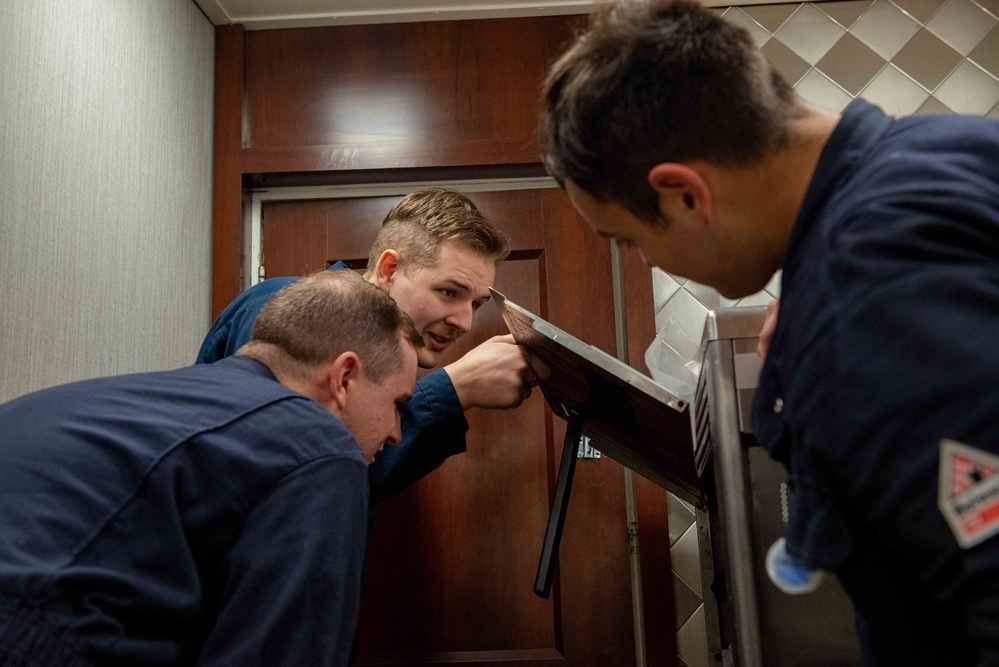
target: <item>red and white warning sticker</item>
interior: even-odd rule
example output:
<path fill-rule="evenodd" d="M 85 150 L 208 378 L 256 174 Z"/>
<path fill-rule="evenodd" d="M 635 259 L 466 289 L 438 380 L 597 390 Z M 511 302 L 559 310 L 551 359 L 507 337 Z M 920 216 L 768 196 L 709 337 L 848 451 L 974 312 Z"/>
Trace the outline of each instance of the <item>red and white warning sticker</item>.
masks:
<path fill-rule="evenodd" d="M 943 439 L 940 443 L 938 506 L 961 547 L 965 549 L 975 546 L 999 532 L 999 456 L 949 439 Z"/>

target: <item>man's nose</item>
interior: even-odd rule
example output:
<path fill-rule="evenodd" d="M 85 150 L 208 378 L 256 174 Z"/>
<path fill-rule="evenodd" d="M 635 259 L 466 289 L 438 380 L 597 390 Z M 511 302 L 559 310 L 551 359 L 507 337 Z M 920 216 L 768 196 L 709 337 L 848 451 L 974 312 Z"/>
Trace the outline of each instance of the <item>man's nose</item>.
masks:
<path fill-rule="evenodd" d="M 394 427 L 386 439 L 385 444 L 394 446 L 400 444 L 402 440 L 401 431 L 401 421 L 397 410 L 396 412 Z"/>
<path fill-rule="evenodd" d="M 461 306 L 451 313 L 445 321 L 449 326 L 455 329 L 461 334 L 467 333 L 471 329 L 474 315 L 474 311 L 470 302 Z"/>

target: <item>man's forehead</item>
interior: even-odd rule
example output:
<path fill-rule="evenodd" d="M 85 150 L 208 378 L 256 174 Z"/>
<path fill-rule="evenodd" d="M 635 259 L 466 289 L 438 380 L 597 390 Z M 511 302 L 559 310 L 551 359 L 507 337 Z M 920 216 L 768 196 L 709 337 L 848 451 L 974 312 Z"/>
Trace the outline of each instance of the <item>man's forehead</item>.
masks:
<path fill-rule="evenodd" d="M 494 264 L 491 258 L 478 249 L 475 248 L 460 240 L 452 239 L 443 242 L 437 247 L 436 259 L 437 263 L 458 256 L 463 258 L 472 257 L 486 264 Z"/>
<path fill-rule="evenodd" d="M 440 281 L 452 281 L 473 290 L 480 290 L 491 286 L 496 270 L 496 264 L 492 259 L 464 246 L 455 246 L 449 249 L 442 247 L 434 264 L 423 267 L 417 271 L 429 280 Z M 477 285 L 478 282 L 484 282 L 484 285 Z"/>

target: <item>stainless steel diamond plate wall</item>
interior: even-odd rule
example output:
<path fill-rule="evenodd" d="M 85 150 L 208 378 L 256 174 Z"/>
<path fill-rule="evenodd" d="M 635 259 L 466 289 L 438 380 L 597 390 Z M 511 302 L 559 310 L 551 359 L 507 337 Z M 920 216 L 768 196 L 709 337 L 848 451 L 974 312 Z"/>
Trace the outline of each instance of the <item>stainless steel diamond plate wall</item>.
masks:
<path fill-rule="evenodd" d="M 993 0 L 853 0 L 845 2 L 730 8 L 722 12 L 726 18 L 747 28 L 770 62 L 789 80 L 806 100 L 837 113 L 858 95 L 896 115 L 951 112 L 988 115 L 999 118 L 999 2 Z"/>
<path fill-rule="evenodd" d="M 727 19 L 747 29 L 764 55 L 807 102 L 838 113 L 855 97 L 862 97 L 894 115 L 963 113 L 999 117 L 999 0 L 849 0 L 845 1 L 736 7 L 717 9 Z M 694 667 L 710 665 L 706 651 L 697 547 L 691 507 L 670 495 L 669 508 L 674 591 L 677 609 L 679 664 Z M 779 295 L 779 272 L 762 292 L 737 301 L 722 298 L 714 289 L 653 269 L 656 329 L 664 334 L 670 321 L 678 322 L 691 338 L 699 340 L 707 311 L 721 306 L 762 305 Z"/>

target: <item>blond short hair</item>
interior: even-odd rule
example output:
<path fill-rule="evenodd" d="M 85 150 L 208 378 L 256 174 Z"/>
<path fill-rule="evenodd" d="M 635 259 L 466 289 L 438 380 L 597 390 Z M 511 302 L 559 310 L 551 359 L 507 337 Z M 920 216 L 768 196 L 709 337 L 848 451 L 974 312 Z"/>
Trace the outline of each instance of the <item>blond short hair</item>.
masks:
<path fill-rule="evenodd" d="M 509 253 L 509 240 L 475 205 L 469 198 L 460 192 L 438 187 L 427 187 L 413 192 L 397 202 L 387 214 L 369 254 L 369 270 L 373 269 L 382 253 L 390 248 L 400 252 L 402 269 L 406 271 L 436 265 L 440 246 L 450 240 L 467 247 L 495 264 L 506 258 Z"/>

